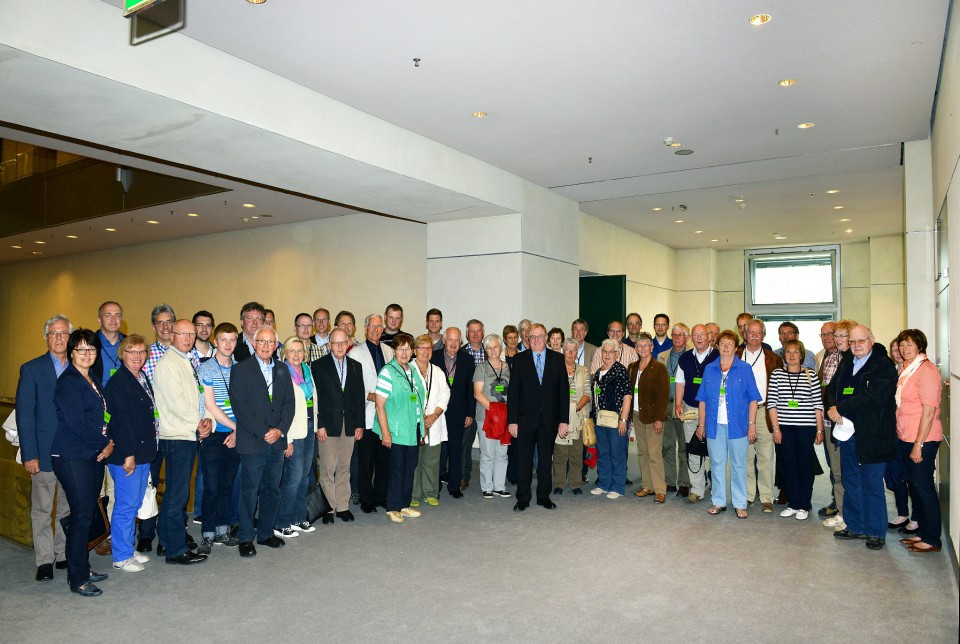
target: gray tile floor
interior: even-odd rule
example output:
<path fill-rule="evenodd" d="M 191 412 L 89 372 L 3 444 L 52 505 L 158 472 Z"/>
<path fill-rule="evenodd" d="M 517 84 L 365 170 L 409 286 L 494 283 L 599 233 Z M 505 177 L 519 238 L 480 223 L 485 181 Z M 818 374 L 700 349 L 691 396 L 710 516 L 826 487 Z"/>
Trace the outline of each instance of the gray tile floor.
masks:
<path fill-rule="evenodd" d="M 280 641 L 723 642 L 958 642 L 958 594 L 947 554 L 911 555 L 892 536 L 882 552 L 867 551 L 862 542 L 839 542 L 813 518 L 804 522 L 753 512 L 748 520 L 737 520 L 731 512 L 710 518 L 706 502 L 691 505 L 672 496 L 664 506 L 629 495 L 613 502 L 603 497 L 561 495 L 555 512 L 534 506 L 523 514 L 512 512 L 513 499 L 482 499 L 476 474 L 462 501 L 443 494 L 439 508 L 424 508 L 424 517 L 392 526 L 382 513 L 358 516 L 356 523 L 318 526 L 317 532 L 293 539 L 280 552 L 262 548 L 256 558 L 242 561 L 236 550 L 218 547 L 206 563 L 185 569 L 152 560 L 141 574 L 111 571 L 109 558 L 91 555 L 93 569 L 111 573 L 99 598 L 85 599 L 68 592 L 63 570 L 51 584 L 34 582 L 33 552 L 0 539 L 0 641 Z M 815 508 L 827 501 L 826 477 L 819 477 L 815 490 Z"/>

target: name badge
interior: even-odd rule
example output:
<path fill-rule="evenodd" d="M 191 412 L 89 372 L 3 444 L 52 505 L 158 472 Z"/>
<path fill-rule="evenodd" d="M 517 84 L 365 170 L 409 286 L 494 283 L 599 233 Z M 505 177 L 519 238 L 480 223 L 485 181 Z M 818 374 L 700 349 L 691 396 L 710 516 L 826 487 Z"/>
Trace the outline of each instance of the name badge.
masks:
<path fill-rule="evenodd" d="M 418 398 L 416 394 L 412 393 L 409 396 L 410 401 L 416 403 L 418 400 Z"/>
<path fill-rule="evenodd" d="M 115 368 L 111 368 L 110 370 L 110 374 L 108 374 L 112 377 L 117 371 L 117 369 Z"/>
<path fill-rule="evenodd" d="M 160 415 L 159 412 L 159 410 L 155 408 L 153 411 L 153 415 L 155 420 L 158 420 Z"/>
<path fill-rule="evenodd" d="M 724 387 L 720 387 L 719 393 L 721 394 L 719 395 L 725 395 L 726 393 L 726 388 Z"/>
<path fill-rule="evenodd" d="M 575 388 L 570 388 L 569 393 L 571 397 L 574 397 L 576 395 L 576 391 Z"/>
<path fill-rule="evenodd" d="M 228 407 L 231 407 L 231 401 L 229 397 L 226 397 L 224 401 L 224 405 Z"/>
<path fill-rule="evenodd" d="M 824 388 L 828 386 L 828 381 L 824 380 L 823 382 L 822 380 L 821 387 L 823 387 Z"/>
<path fill-rule="evenodd" d="M 674 384 L 676 382 L 676 378 L 671 376 L 669 380 L 671 384 Z"/>
<path fill-rule="evenodd" d="M 635 394 L 638 393 L 638 387 L 635 387 L 634 386 L 633 391 Z"/>
<path fill-rule="evenodd" d="M 795 400 L 788 400 L 788 407 L 791 408 L 798 408 L 799 406 L 799 401 Z"/>
<path fill-rule="evenodd" d="M 314 407 L 314 402 L 312 398 L 306 401 L 306 406 L 308 409 Z"/>
<path fill-rule="evenodd" d="M 702 384 L 702 377 L 694 377 L 693 380 L 693 384 L 699 385 Z"/>
<path fill-rule="evenodd" d="M 495 390 L 497 393 L 501 393 L 505 391 L 505 386 L 503 385 L 495 385 Z"/>
<path fill-rule="evenodd" d="M 103 415 L 103 419 L 104 423 L 109 423 L 111 418 L 111 414 L 104 410 Z"/>
<path fill-rule="evenodd" d="M 851 395 L 855 392 L 853 387 L 847 387 L 843 388 L 842 393 L 844 395 Z"/>
<path fill-rule="evenodd" d="M 204 392 L 204 391 L 203 387 L 199 385 L 198 386 L 198 391 L 202 396 Z"/>
<path fill-rule="evenodd" d="M 594 390 L 595 395 L 600 395 L 600 387 L 595 385 Z"/>
<path fill-rule="evenodd" d="M 273 395 L 271 394 L 269 394 L 269 399 L 272 404 L 273 399 Z"/>
<path fill-rule="evenodd" d="M 448 383 L 448 385 L 452 386 L 452 385 L 454 378 L 450 376 L 447 377 Z"/>

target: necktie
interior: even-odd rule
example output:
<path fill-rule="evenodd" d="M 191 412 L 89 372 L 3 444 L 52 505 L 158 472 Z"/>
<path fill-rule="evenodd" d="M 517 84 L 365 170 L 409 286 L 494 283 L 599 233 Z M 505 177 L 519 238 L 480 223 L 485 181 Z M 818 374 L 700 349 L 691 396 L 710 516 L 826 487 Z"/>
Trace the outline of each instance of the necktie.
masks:
<path fill-rule="evenodd" d="M 543 372 L 543 354 L 536 354 L 536 368 L 538 377 L 538 381 L 542 384 Z"/>

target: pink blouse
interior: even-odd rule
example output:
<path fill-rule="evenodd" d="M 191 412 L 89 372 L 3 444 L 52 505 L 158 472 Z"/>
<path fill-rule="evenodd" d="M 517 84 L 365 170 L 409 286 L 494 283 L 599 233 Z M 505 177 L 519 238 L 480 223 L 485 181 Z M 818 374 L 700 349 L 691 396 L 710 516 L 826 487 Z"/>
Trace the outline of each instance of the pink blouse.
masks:
<path fill-rule="evenodd" d="M 943 430 L 940 418 L 941 390 L 942 386 L 939 369 L 927 359 L 907 381 L 901 393 L 901 402 L 896 413 L 898 435 L 901 440 L 907 442 L 916 442 L 918 434 L 923 405 L 929 405 L 935 408 L 932 424 L 925 441 L 943 441 Z"/>

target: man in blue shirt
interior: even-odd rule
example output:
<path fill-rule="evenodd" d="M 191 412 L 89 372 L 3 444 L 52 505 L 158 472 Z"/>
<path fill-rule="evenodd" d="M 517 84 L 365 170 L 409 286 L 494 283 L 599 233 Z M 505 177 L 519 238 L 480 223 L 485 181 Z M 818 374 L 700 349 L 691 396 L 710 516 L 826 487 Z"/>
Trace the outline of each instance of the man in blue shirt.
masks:
<path fill-rule="evenodd" d="M 654 324 L 655 336 L 653 340 L 653 357 L 657 358 L 660 353 L 670 350 L 672 346 L 672 339 L 667 335 L 670 324 L 670 320 L 668 315 L 664 313 L 659 313 L 654 318 Z"/>
<path fill-rule="evenodd" d="M 775 350 L 774 352 L 783 359 L 783 349 L 782 345 L 789 340 L 798 340 L 799 336 L 799 328 L 792 322 L 787 321 L 780 324 L 778 330 L 778 334 L 781 347 Z M 805 349 L 805 357 L 802 366 L 816 372 L 815 354 L 810 349 Z"/>
<path fill-rule="evenodd" d="M 115 301 L 107 301 L 100 305 L 98 312 L 98 320 L 100 327 L 97 333 L 101 344 L 101 350 L 92 369 L 92 376 L 101 386 L 105 386 L 110 377 L 122 366 L 117 351 L 119 344 L 125 336 L 120 330 L 123 317 L 122 307 Z"/>

